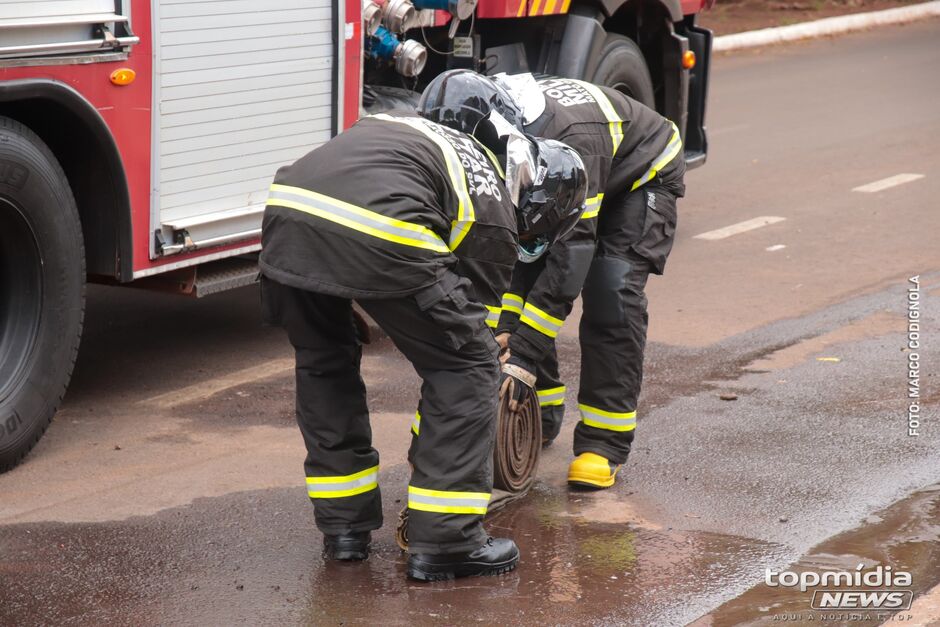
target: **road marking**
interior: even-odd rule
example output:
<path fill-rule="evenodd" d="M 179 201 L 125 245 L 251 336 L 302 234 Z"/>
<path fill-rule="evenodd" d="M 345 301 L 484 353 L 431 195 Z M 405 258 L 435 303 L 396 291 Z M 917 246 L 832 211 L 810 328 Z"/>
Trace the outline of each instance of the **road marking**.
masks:
<path fill-rule="evenodd" d="M 158 395 L 139 402 L 141 404 L 166 409 L 197 401 L 204 400 L 222 391 L 275 376 L 289 371 L 294 368 L 294 358 L 284 358 L 274 360 L 249 368 L 237 371 L 173 391 Z"/>
<path fill-rule="evenodd" d="M 894 187 L 921 179 L 926 176 L 922 174 L 907 173 L 903 173 L 854 188 L 852 191 L 866 193 L 876 193 Z"/>
<path fill-rule="evenodd" d="M 734 125 L 717 129 L 708 129 L 708 137 L 712 138 L 728 133 L 744 130 L 750 128 L 750 124 L 737 124 L 739 125 Z"/>
<path fill-rule="evenodd" d="M 763 216 L 704 233 L 694 236 L 695 239 L 714 240 L 718 240 L 773 224 L 787 220 L 783 217 L 771 216 Z"/>
<path fill-rule="evenodd" d="M 773 245 L 766 248 L 765 250 L 769 252 L 773 252 L 787 248 L 786 247 L 786 245 L 780 244 L 776 244 L 778 245 Z"/>

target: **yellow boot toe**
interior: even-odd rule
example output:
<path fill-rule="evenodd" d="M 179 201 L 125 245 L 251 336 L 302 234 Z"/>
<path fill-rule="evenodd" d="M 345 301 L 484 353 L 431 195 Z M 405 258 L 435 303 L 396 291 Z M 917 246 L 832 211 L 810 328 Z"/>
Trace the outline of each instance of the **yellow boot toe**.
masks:
<path fill-rule="evenodd" d="M 598 488 L 607 488 L 614 484 L 620 465 L 611 463 L 605 458 L 594 453 L 587 452 L 581 454 L 573 460 L 569 467 L 568 478 L 568 484 L 575 486 Z"/>

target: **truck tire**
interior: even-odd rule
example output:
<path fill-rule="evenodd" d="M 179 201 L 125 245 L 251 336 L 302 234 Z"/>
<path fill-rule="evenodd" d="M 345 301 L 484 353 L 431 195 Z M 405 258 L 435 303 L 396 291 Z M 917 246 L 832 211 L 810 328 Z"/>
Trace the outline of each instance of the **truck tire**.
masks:
<path fill-rule="evenodd" d="M 17 465 L 43 435 L 64 395 L 76 359 L 83 322 L 85 286 L 84 252 L 81 225 L 75 201 L 65 174 L 53 154 L 37 135 L 18 122 L 0 115 L 0 473 Z"/>
<path fill-rule="evenodd" d="M 612 33 L 607 35 L 596 70 L 591 82 L 613 88 L 655 110 L 655 97 L 650 73 L 642 52 L 635 42 L 624 36 Z"/>

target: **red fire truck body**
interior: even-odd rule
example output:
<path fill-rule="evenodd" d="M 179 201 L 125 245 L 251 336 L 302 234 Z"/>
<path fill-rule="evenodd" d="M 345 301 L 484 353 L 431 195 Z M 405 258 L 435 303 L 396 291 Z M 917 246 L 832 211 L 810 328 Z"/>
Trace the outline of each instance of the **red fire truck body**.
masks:
<path fill-rule="evenodd" d="M 711 36 L 694 21 L 708 0 L 370 0 L 222 0 L 53 0 L 0 5 L 0 471 L 15 465 L 43 433 L 65 391 L 81 332 L 84 281 L 142 284 L 198 295 L 251 283 L 266 189 L 276 170 L 355 122 L 362 113 L 382 109 L 389 93 L 414 95 L 431 77 L 450 67 L 470 67 L 486 73 L 522 71 L 561 75 L 609 84 L 654 107 L 681 125 L 691 166 L 705 162 L 704 118 Z M 397 14 L 405 23 L 392 29 Z"/>

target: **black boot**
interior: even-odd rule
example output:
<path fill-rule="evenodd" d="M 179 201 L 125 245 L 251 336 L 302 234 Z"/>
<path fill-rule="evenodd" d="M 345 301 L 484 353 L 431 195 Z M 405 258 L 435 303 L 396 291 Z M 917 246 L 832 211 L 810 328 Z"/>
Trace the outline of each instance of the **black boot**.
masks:
<path fill-rule="evenodd" d="M 511 539 L 490 537 L 480 548 L 468 553 L 448 554 L 413 554 L 409 557 L 407 572 L 409 577 L 422 581 L 439 581 L 471 576 L 496 575 L 508 572 L 515 568 L 519 559 L 519 550 Z"/>
<path fill-rule="evenodd" d="M 371 540 L 371 532 L 363 532 L 351 533 L 336 535 L 324 535 L 324 557 L 333 560 L 352 561 L 363 560 L 367 558 L 369 553 L 369 547 Z"/>

